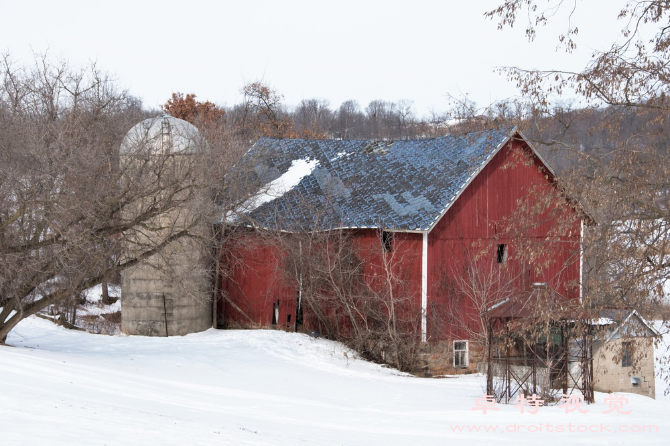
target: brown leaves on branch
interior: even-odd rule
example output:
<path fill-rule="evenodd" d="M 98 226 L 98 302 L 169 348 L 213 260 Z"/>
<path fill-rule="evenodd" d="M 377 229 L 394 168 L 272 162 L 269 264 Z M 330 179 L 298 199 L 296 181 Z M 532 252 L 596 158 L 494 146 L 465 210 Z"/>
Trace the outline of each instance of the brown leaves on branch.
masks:
<path fill-rule="evenodd" d="M 223 123 L 226 112 L 221 108 L 209 101 L 196 101 L 196 94 L 185 94 L 178 92 L 172 94 L 172 97 L 164 104 L 162 108 L 164 112 L 177 118 L 185 120 L 195 125 L 200 123 L 211 124 Z"/>
<path fill-rule="evenodd" d="M 239 126 L 242 133 L 249 132 L 255 133 L 261 136 L 284 138 L 294 138 L 298 136 L 295 131 L 293 121 L 287 112 L 283 104 L 283 96 L 259 80 L 248 84 L 243 87 L 242 92 L 244 96 L 242 107 L 243 116 Z"/>

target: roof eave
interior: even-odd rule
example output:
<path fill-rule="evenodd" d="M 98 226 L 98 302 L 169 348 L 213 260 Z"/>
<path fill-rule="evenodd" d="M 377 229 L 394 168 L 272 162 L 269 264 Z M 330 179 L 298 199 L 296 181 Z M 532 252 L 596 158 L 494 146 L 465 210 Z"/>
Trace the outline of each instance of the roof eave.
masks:
<path fill-rule="evenodd" d="M 558 177 L 555 172 L 542 156 L 538 150 L 534 146 L 530 141 L 521 131 L 516 131 L 524 141 L 542 163 L 545 167 L 552 175 L 556 180 Z M 581 204 L 578 201 L 574 200 L 573 201 L 577 206 L 573 206 L 578 213 L 581 213 L 587 225 L 595 225 L 597 222 L 586 212 Z M 568 197 L 569 200 L 573 200 L 572 199 Z"/>
<path fill-rule="evenodd" d="M 614 337 L 619 332 L 620 328 L 626 325 L 633 316 L 636 316 L 641 323 L 655 336 L 661 336 L 660 332 L 653 327 L 647 320 L 638 313 L 636 309 L 633 309 L 629 315 L 620 323 L 619 323 L 614 331 L 606 338 L 605 342 L 611 341 Z"/>
<path fill-rule="evenodd" d="M 518 129 L 515 133 L 519 135 L 521 138 L 528 146 L 533 152 L 536 157 L 541 161 L 544 166 L 551 174 L 554 178 L 558 178 L 555 172 L 542 156 L 539 152 L 525 135 Z"/>
<path fill-rule="evenodd" d="M 235 226 L 243 226 L 252 229 L 261 230 L 276 231 L 284 233 L 300 233 L 325 232 L 343 230 L 363 230 L 367 229 L 378 230 L 382 230 L 388 232 L 421 234 L 429 231 L 418 229 L 402 229 L 384 228 L 380 226 L 338 226 L 330 228 L 306 231 L 292 230 L 273 228 L 269 226 L 257 225 L 249 222 L 238 225 L 232 225 Z M 219 220 L 218 224 L 223 224 L 223 222 Z"/>

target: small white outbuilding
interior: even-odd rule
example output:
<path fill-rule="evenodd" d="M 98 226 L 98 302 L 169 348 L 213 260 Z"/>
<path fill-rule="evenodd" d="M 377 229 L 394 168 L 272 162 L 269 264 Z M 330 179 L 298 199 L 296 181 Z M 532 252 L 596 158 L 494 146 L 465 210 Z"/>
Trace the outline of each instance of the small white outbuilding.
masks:
<path fill-rule="evenodd" d="M 608 393 L 615 392 L 629 392 L 655 398 L 654 345 L 654 339 L 661 334 L 644 318 L 635 310 L 626 310 L 612 309 L 603 311 L 600 319 L 593 322 L 597 329 L 597 336 L 593 343 L 594 390 Z"/>

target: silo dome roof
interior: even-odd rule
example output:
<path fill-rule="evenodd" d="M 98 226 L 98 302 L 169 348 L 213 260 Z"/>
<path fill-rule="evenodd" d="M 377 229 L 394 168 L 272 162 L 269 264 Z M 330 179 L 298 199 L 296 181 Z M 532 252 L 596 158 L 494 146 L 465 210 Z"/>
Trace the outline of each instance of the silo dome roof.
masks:
<path fill-rule="evenodd" d="M 204 141 L 197 128 L 190 123 L 167 114 L 162 114 L 157 117 L 144 120 L 132 127 L 125 137 L 121 145 L 120 154 L 125 155 L 140 153 L 148 150 L 153 154 L 184 153 L 195 153 L 201 151 Z"/>

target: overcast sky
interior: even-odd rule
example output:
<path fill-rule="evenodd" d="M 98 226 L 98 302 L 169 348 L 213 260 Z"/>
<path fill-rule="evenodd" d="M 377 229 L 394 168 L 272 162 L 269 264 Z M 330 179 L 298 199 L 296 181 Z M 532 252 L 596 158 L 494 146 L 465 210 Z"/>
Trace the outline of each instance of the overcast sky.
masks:
<path fill-rule="evenodd" d="M 622 2 L 597 0 L 577 1 L 578 10 L 572 18 L 579 28 L 579 51 L 571 56 L 556 50 L 557 34 L 566 27 L 565 15 L 556 19 L 556 25 L 541 31 L 537 41 L 528 43 L 524 35 L 525 21 L 510 30 L 498 31 L 495 23 L 482 16 L 500 2 L 495 0 L 329 1 L 309 0 L 277 1 L 199 1 L 195 0 L 127 1 L 2 0 L 2 23 L 0 27 L 0 50 L 10 52 L 15 60 L 30 62 L 32 53 L 49 50 L 49 54 L 80 65 L 94 59 L 101 68 L 114 74 L 121 85 L 143 99 L 147 107 L 158 107 L 175 91 L 194 94 L 222 105 L 232 105 L 241 99 L 239 91 L 245 83 L 261 78 L 285 96 L 287 105 L 297 105 L 301 99 L 320 98 L 329 100 L 333 109 L 348 99 L 356 99 L 364 108 L 370 100 L 413 100 L 417 115 L 447 109 L 447 93 L 457 96 L 467 94 L 480 105 L 517 95 L 515 87 L 493 69 L 498 66 L 578 69 L 586 63 L 593 48 L 603 49 L 615 38 L 622 24 L 616 21 L 617 6 Z"/>

